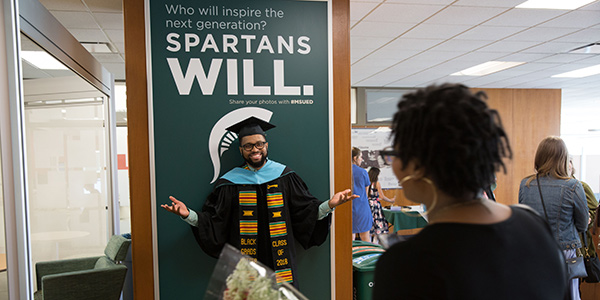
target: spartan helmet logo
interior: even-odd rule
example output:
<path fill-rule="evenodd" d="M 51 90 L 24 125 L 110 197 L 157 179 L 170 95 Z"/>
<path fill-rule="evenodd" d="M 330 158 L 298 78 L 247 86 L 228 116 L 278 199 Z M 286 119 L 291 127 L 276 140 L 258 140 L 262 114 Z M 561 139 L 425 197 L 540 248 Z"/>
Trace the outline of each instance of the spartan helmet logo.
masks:
<path fill-rule="evenodd" d="M 232 142 L 237 138 L 238 135 L 225 129 L 230 126 L 239 122 L 239 121 L 247 118 L 253 116 L 263 120 L 269 122 L 273 113 L 266 109 L 255 107 L 246 107 L 234 110 L 228 113 L 216 122 L 211 131 L 208 142 L 209 154 L 213 164 L 214 174 L 211 184 L 216 181 L 220 174 L 221 165 L 220 158 L 225 151 L 228 150 Z"/>

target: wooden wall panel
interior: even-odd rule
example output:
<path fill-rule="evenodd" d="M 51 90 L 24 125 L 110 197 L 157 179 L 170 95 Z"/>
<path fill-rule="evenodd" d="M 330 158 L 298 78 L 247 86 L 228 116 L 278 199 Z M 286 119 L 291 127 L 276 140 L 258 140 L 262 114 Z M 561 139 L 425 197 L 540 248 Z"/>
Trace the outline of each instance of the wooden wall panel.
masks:
<path fill-rule="evenodd" d="M 514 105 L 513 127 L 515 131 L 514 135 L 519 137 L 514 141 L 513 148 L 514 156 L 513 160 L 514 170 L 513 185 L 515 186 L 514 197 L 518 198 L 518 189 L 521 179 L 534 173 L 534 159 L 538 144 L 544 138 L 551 135 L 559 136 L 560 134 L 561 91 L 556 89 L 552 90 L 538 90 L 515 90 Z"/>
<path fill-rule="evenodd" d="M 123 2 L 123 7 L 125 35 L 126 61 L 127 95 L 128 142 L 130 189 L 132 242 L 133 278 L 134 300 L 145 300 L 154 299 L 154 283 L 152 235 L 152 223 L 149 158 L 149 145 L 146 64 L 144 4 L 144 0 L 129 0 Z"/>
<path fill-rule="evenodd" d="M 483 90 L 489 96 L 488 105 L 499 112 L 504 127 L 508 135 L 513 153 L 512 160 L 506 161 L 507 173 L 498 172 L 498 177 L 496 195 L 498 201 L 505 204 L 513 204 L 518 203 L 518 191 L 521 180 L 525 177 L 533 173 L 533 165 L 535 152 L 540 141 L 547 136 L 560 134 L 561 91 L 557 89 L 477 89 L 473 90 Z"/>
<path fill-rule="evenodd" d="M 352 187 L 351 156 L 351 130 L 350 107 L 350 7 L 349 0 L 332 0 L 332 7 L 333 15 L 332 19 L 333 41 L 333 90 L 334 162 L 334 188 L 336 192 Z M 335 209 L 334 223 L 332 237 L 334 244 L 332 248 L 332 257 L 334 261 L 334 266 L 332 271 L 334 299 L 352 299 L 352 243 L 351 239 L 352 231 L 352 212 L 351 205 L 343 205 Z"/>

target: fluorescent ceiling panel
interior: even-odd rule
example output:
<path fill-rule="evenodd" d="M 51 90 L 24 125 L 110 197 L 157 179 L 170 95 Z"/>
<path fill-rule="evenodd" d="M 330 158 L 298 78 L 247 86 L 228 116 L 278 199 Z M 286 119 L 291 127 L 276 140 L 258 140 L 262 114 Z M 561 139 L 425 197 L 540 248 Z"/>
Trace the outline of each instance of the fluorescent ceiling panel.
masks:
<path fill-rule="evenodd" d="M 20 51 L 22 58 L 30 64 L 34 66 L 39 69 L 48 70 L 67 70 L 67 67 L 46 52 L 44 51 Z"/>
<path fill-rule="evenodd" d="M 580 7 L 595 1 L 596 0 L 571 0 L 567 1 L 563 0 L 529 0 L 516 6 L 516 8 L 544 9 L 550 9 L 571 10 L 576 9 Z"/>
<path fill-rule="evenodd" d="M 95 53 L 112 53 L 111 49 L 109 48 L 107 43 L 93 43 L 81 42 L 82 46 L 88 50 L 88 52 Z"/>
<path fill-rule="evenodd" d="M 490 74 L 510 68 L 523 64 L 525 62 L 512 62 L 494 61 L 490 61 L 452 74 L 450 76 L 482 76 Z"/>
<path fill-rule="evenodd" d="M 596 54 L 600 53 L 600 43 L 593 43 L 588 45 L 571 50 L 569 53 L 573 53 L 592 54 Z"/>
<path fill-rule="evenodd" d="M 580 78 L 595 75 L 600 74 L 600 65 L 596 65 L 592 66 L 576 70 L 559 74 L 552 76 L 554 78 L 566 77 L 567 78 Z"/>

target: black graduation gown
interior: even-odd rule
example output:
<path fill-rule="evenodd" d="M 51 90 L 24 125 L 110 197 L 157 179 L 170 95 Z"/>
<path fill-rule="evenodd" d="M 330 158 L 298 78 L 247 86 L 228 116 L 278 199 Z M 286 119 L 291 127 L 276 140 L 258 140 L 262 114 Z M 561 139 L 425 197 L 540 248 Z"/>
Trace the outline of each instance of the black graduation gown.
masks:
<path fill-rule="evenodd" d="M 331 220 L 330 215 L 318 221 L 318 209 L 321 202 L 310 194 L 306 185 L 300 177 L 286 166 L 280 176 L 266 183 L 253 185 L 243 184 L 235 184 L 228 180 L 222 178 L 217 181 L 214 190 L 208 197 L 202 209 L 198 214 L 198 227 L 192 226 L 195 237 L 201 248 L 210 256 L 218 257 L 225 243 L 229 243 L 238 249 L 242 249 L 239 222 L 240 205 L 238 201 L 238 194 L 240 190 L 255 190 L 257 197 L 257 218 L 258 228 L 256 248 L 258 261 L 275 270 L 269 230 L 268 211 L 266 198 L 268 186 L 278 185 L 283 197 L 287 229 L 287 236 L 291 269 L 294 276 L 293 284 L 298 287 L 296 277 L 295 240 L 306 249 L 323 243 L 327 237 Z"/>

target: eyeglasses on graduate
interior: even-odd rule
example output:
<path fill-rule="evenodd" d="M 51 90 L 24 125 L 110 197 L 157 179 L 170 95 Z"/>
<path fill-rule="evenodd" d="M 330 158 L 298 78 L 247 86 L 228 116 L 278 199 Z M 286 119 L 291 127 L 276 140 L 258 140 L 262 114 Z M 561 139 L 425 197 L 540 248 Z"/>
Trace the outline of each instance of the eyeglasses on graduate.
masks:
<path fill-rule="evenodd" d="M 251 151 L 254 147 L 259 150 L 263 149 L 267 143 L 266 141 L 264 142 L 260 141 L 258 142 L 253 144 L 251 143 L 247 143 L 243 145 L 242 146 L 243 149 L 247 151 Z"/>

